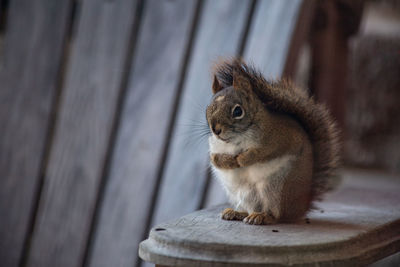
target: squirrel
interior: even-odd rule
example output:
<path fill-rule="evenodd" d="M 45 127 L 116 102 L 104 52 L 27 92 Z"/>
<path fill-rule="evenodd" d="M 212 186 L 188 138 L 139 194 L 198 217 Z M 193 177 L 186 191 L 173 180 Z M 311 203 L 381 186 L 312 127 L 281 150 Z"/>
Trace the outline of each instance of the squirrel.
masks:
<path fill-rule="evenodd" d="M 273 224 L 283 222 L 295 222 L 302 218 L 308 211 L 314 208 L 314 201 L 321 200 L 321 196 L 335 187 L 339 181 L 338 169 L 340 160 L 340 152 L 339 132 L 336 124 L 325 107 L 317 102 L 305 92 L 287 80 L 267 80 L 254 67 L 246 65 L 241 59 L 235 58 L 221 61 L 215 65 L 213 73 L 212 99 L 206 110 L 206 119 L 211 132 L 208 142 L 212 169 L 224 188 L 235 209 L 227 208 L 222 213 L 222 220 L 241 220 L 248 224 Z"/>

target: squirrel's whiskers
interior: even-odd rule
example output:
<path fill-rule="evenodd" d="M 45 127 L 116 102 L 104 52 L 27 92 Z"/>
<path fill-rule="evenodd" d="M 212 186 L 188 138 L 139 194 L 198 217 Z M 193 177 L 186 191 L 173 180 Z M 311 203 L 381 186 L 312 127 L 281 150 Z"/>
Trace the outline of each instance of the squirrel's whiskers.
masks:
<path fill-rule="evenodd" d="M 202 145 L 206 146 L 206 141 L 211 132 L 206 121 L 199 121 L 195 120 L 191 119 L 193 120 L 188 120 L 188 122 L 184 124 L 180 124 L 181 131 L 177 134 L 182 137 L 184 141 L 184 147 L 187 149 L 194 149 L 198 148 L 198 146 Z"/>

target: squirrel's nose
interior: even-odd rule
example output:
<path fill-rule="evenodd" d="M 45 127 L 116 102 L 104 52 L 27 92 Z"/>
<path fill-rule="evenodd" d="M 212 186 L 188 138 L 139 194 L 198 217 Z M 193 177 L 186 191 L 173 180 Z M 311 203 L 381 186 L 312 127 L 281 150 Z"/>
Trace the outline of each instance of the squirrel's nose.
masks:
<path fill-rule="evenodd" d="M 220 125 L 218 124 L 212 126 L 212 131 L 217 135 L 219 135 L 220 134 L 222 130 Z"/>

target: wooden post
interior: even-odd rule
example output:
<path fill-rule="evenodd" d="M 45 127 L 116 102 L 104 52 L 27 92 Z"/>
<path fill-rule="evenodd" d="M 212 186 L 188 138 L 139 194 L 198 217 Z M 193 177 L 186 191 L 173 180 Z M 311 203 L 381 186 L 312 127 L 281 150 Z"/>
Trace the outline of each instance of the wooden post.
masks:
<path fill-rule="evenodd" d="M 311 67 L 310 88 L 318 100 L 326 104 L 336 119 L 339 125 L 343 130 L 345 136 L 345 129 L 343 129 L 345 116 L 346 84 L 347 74 L 348 70 L 347 66 L 348 56 L 348 40 L 351 35 L 357 32 L 362 12 L 362 1 L 356 1 L 337 0 L 333 1 L 318 1 L 311 32 L 310 43 L 312 50 L 312 60 Z"/>

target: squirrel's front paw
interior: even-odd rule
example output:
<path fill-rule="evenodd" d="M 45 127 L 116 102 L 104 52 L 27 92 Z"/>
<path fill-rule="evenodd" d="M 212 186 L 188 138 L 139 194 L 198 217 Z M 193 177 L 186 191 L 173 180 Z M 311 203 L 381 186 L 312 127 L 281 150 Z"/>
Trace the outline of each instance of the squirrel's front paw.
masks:
<path fill-rule="evenodd" d="M 210 154 L 210 160 L 213 165 L 218 168 L 223 168 L 222 165 L 223 167 L 221 156 L 220 154 Z"/>
<path fill-rule="evenodd" d="M 245 151 L 240 153 L 236 156 L 236 160 L 237 162 L 240 167 L 244 167 L 249 165 L 249 158 L 247 151 Z"/>
<path fill-rule="evenodd" d="M 239 166 L 242 167 L 250 166 L 258 161 L 259 152 L 257 150 L 253 149 L 249 149 L 240 153 L 236 156 L 236 160 Z"/>
<path fill-rule="evenodd" d="M 238 168 L 239 166 L 234 156 L 229 154 L 220 154 L 216 153 L 218 154 L 211 154 L 210 157 L 211 162 L 215 167 L 223 169 L 231 169 Z"/>

